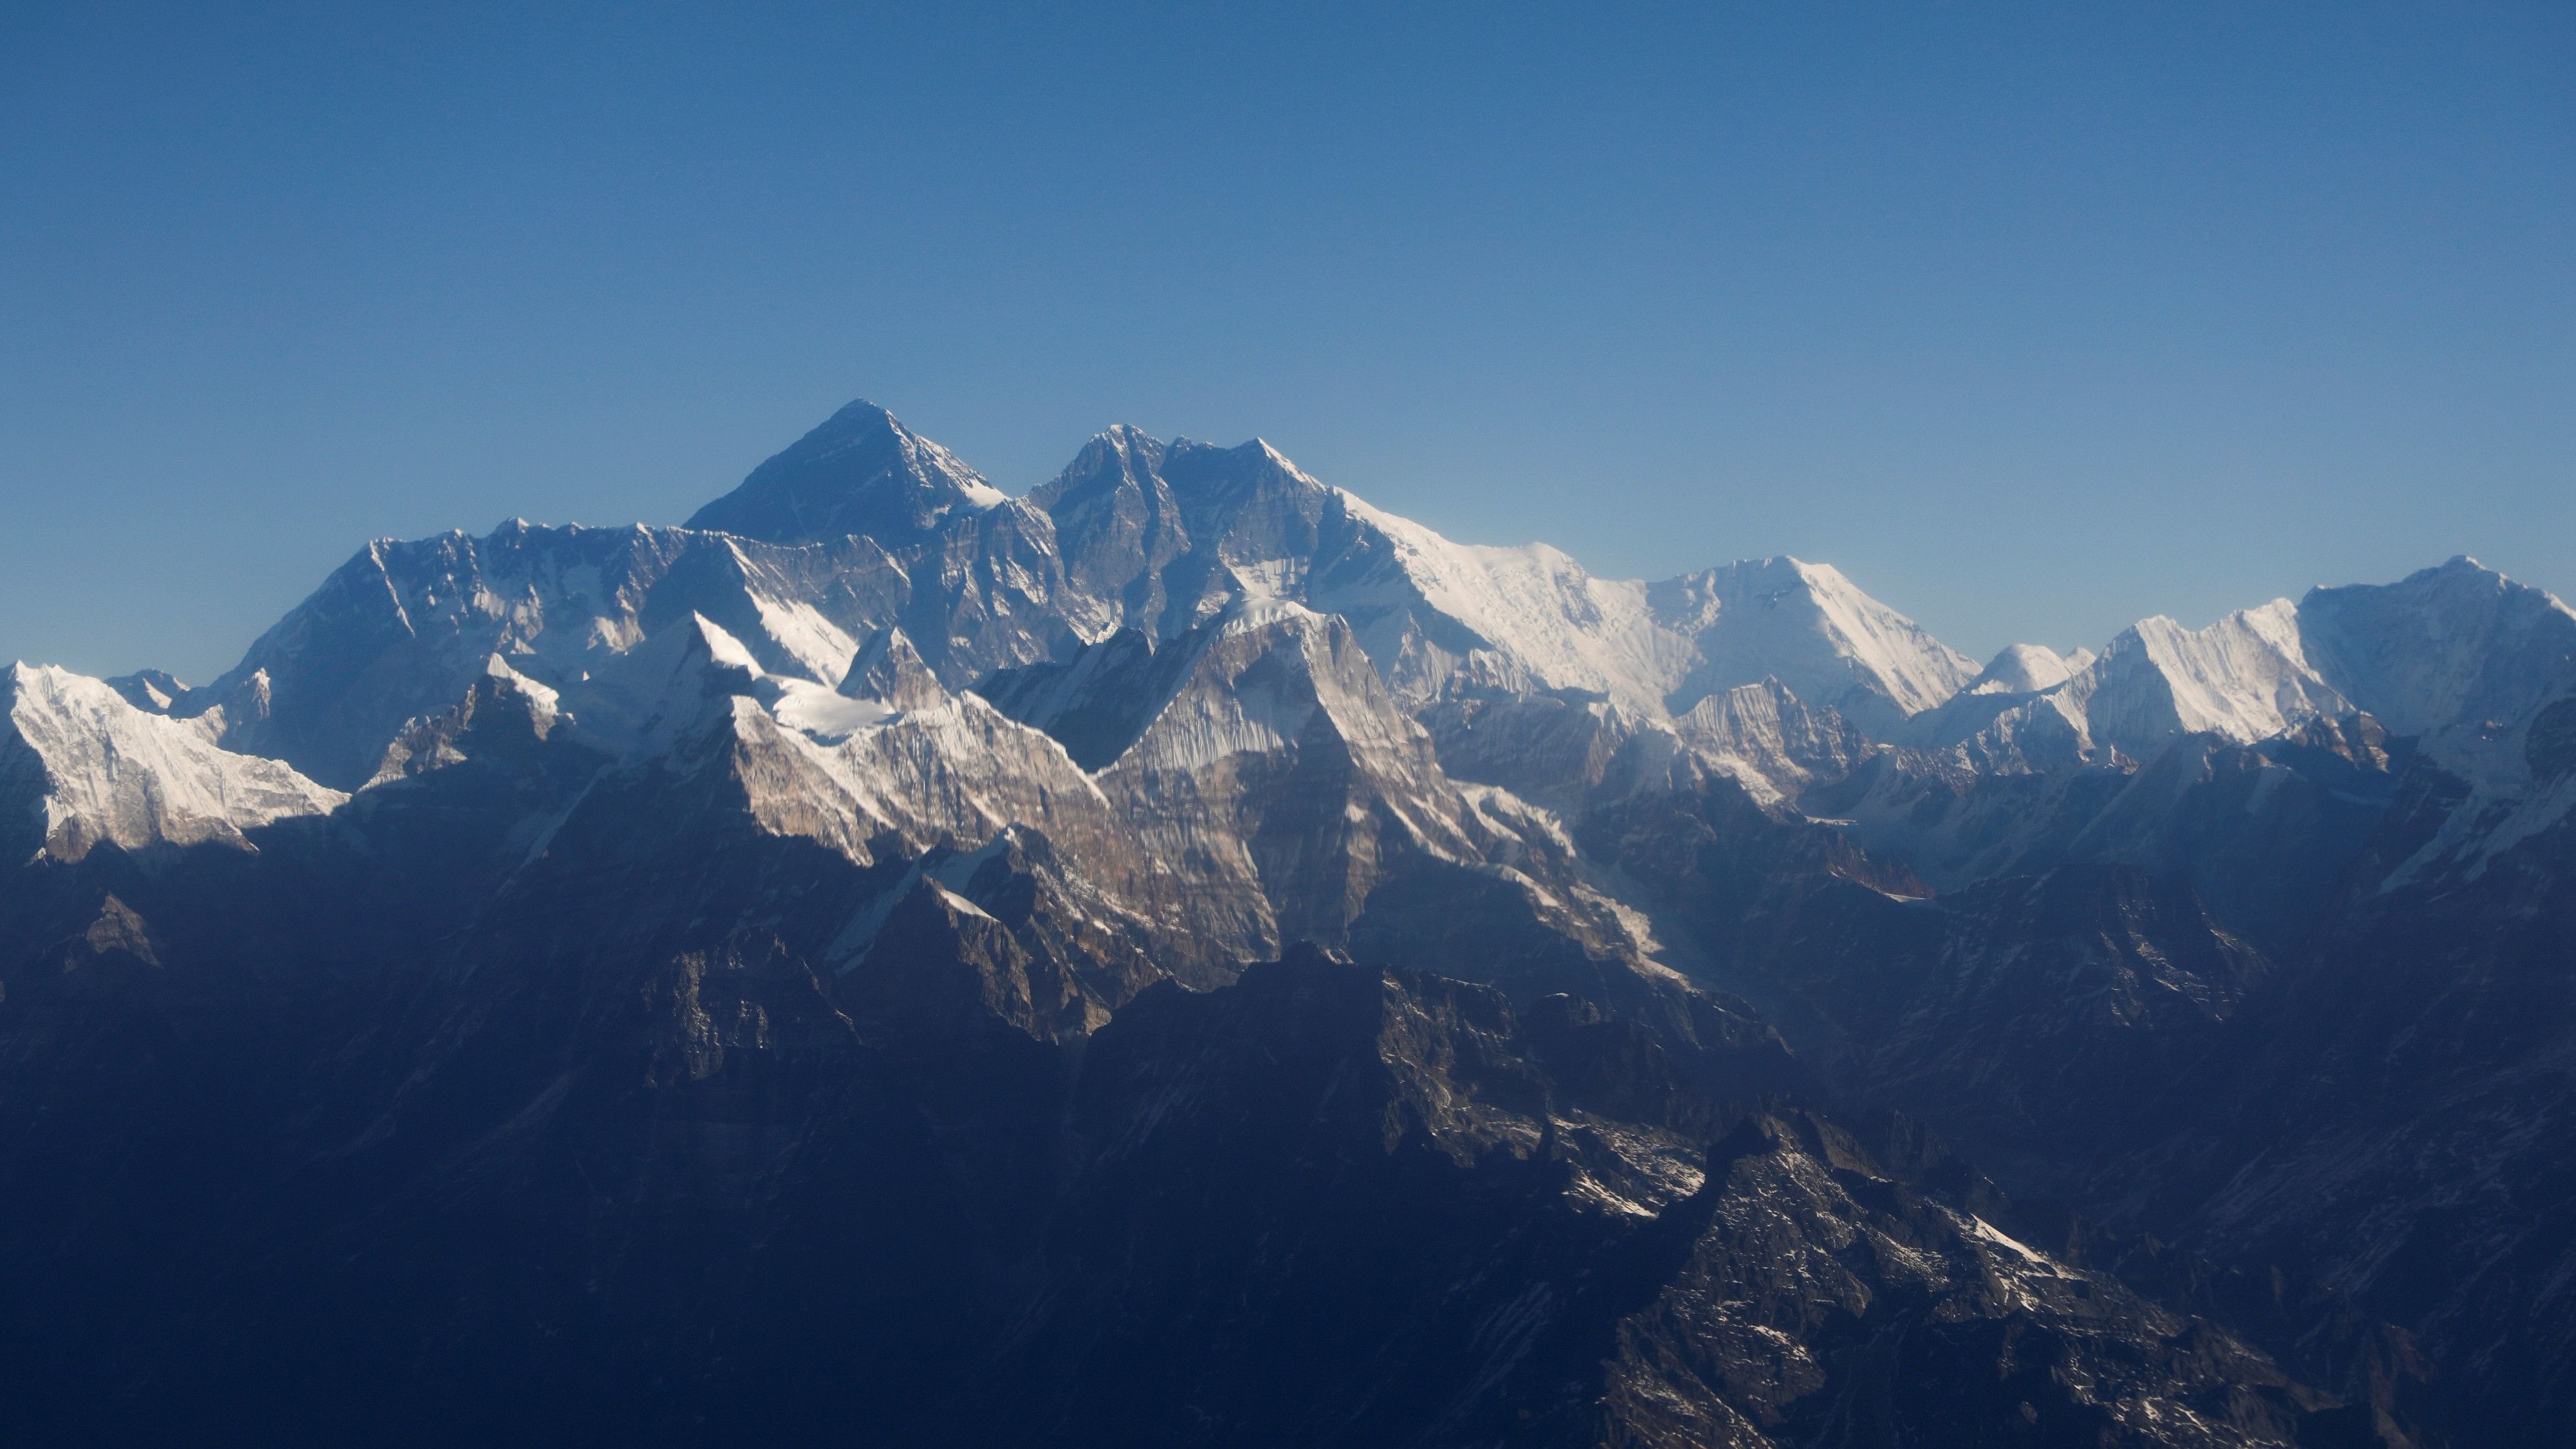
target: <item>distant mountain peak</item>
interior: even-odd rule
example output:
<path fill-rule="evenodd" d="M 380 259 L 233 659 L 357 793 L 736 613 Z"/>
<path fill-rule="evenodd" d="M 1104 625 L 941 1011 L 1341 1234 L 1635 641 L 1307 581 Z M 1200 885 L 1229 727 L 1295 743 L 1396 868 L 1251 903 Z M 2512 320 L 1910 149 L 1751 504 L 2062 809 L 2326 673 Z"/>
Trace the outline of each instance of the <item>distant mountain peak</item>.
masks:
<path fill-rule="evenodd" d="M 163 670 L 148 668 L 130 674 L 108 678 L 104 682 L 136 707 L 149 713 L 168 714 L 175 703 L 190 691 L 186 684 Z"/>
<path fill-rule="evenodd" d="M 1300 491 L 1321 494 L 1329 490 L 1278 449 L 1259 437 L 1231 447 L 1178 436 L 1167 447 L 1167 476 L 1176 488 L 1202 492 L 1288 484 Z"/>
<path fill-rule="evenodd" d="M 2484 733 L 2489 722 L 2514 723 L 2576 678 L 2576 613 L 2555 596 L 2460 555 L 2391 584 L 2313 588 L 2297 604 L 2298 619 L 2310 656 L 2327 678 L 2398 734 Z M 2466 758 L 2453 756 L 2454 766 L 2466 768 Z"/>
<path fill-rule="evenodd" d="M 1029 500 L 1051 514 L 1067 508 L 1078 510 L 1096 496 L 1123 487 L 1140 487 L 1158 476 L 1168 445 L 1137 427 L 1121 423 L 1105 429 L 1091 437 L 1057 477 L 1032 492 Z"/>
<path fill-rule="evenodd" d="M 844 406 L 794 444 L 760 464 L 734 491 L 696 511 L 686 526 L 781 543 L 809 543 L 865 534 L 891 547 L 930 532 L 955 513 L 989 511 L 1008 499 L 947 449 L 911 431 L 883 407 L 861 398 Z"/>
<path fill-rule="evenodd" d="M 1830 705 L 1866 728 L 1886 734 L 1900 719 L 1935 708 L 1965 687 L 1978 673 L 1974 662 L 1943 645 L 1916 622 L 1869 596 L 1831 566 L 1778 555 L 1708 568 L 1650 587 L 1655 610 L 1667 626 L 1693 636 L 1702 660 L 1670 695 L 1668 706 L 1681 711 L 1709 693 L 1775 676 L 1809 703 Z"/>
<path fill-rule="evenodd" d="M 2000 651 L 1962 692 L 1973 694 L 2034 694 L 2062 684 L 2089 665 L 2094 657 L 2090 651 L 2080 649 L 2070 656 L 2062 656 L 2046 646 L 2017 642 Z"/>

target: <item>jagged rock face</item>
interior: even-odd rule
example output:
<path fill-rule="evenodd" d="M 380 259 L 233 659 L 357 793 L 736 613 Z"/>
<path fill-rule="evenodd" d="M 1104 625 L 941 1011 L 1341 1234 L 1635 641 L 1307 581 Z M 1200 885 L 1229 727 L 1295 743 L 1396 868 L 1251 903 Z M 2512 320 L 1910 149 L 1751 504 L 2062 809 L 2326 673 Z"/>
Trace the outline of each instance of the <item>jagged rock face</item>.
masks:
<path fill-rule="evenodd" d="M 11 1422 L 152 1438 L 257 1425 L 268 1442 L 451 1442 L 456 1436 L 698 1443 L 710 1422 L 796 1438 L 854 1432 L 885 1443 L 1487 1442 L 1477 1422 L 1512 1423 L 1511 1373 L 1590 1320 L 1586 1285 L 1658 1253 L 1649 1238 L 1702 1232 L 1710 1146 L 1740 1117 L 1692 1084 L 1721 1062 L 1669 1055 L 1632 1022 L 1550 1000 L 1523 1017 L 1496 991 L 1306 957 L 1209 993 L 1164 984 L 1126 1002 L 1077 1056 L 1049 1038 L 1040 969 L 1007 923 L 913 892 L 860 973 L 834 977 L 806 951 L 854 868 L 828 852 L 742 831 L 681 846 L 635 835 L 597 792 L 468 939 L 406 958 L 364 1000 L 240 1031 L 277 1003 L 215 994 L 170 1016 L 215 1049 L 171 1075 L 88 1076 L 75 1136 L 221 1080 L 234 1088 L 173 1119 L 242 1170 L 207 1180 L 188 1153 L 94 1188 L 196 1183 L 185 1234 L 70 1248 L 21 1281 L 41 1290 L 84 1279 L 123 1315 L 113 1341 L 51 1313 L 42 1341 L 9 1320 Z M 92 1044 L 100 1021 L 67 1019 L 62 990 L 9 993 L 13 1074 L 49 1030 Z M 2100 1279 L 2092 1338 L 2146 1347 L 2181 1326 Z M 1802 1406 L 1885 1392 L 1887 1364 L 1843 1355 Z M 311 1082 L 261 1072 L 361 1024 L 355 1051 Z M 756 881 L 786 890 L 787 912 L 749 930 L 716 910 Z M 2225 1337 L 2220 1372 L 2259 1395 L 2280 1373 Z M 50 1138 L 14 1127 L 1 1141 L 20 1167 L 49 1163 Z M 116 954 L 144 935 L 118 902 L 93 934 Z M 197 1254 L 259 1265 L 242 1279 L 178 1271 Z M 1630 1364 L 1587 1391 L 1603 1404 L 1639 1396 Z M 102 1363 L 156 1392 L 88 1395 Z M 2007 1332 L 2030 1321 L 2009 1294 L 1983 1306 Z M 470 764 L 396 787 L 451 790 Z M 110 1250 L 132 1276 L 93 1274 Z M 1705 1295 L 1705 1266 L 1674 1291 Z"/>
<path fill-rule="evenodd" d="M 182 715 L 225 707 L 228 745 L 284 759 L 335 787 L 363 785 L 404 723 L 448 709 L 495 653 L 533 680 L 559 690 L 674 621 L 699 613 L 735 635 L 767 671 L 836 684 L 860 643 L 898 626 L 946 687 L 961 688 L 996 669 L 1063 660 L 1125 626 L 1158 641 L 1181 636 L 1239 600 L 1279 595 L 1345 618 L 1390 689 L 1409 707 L 1488 686 L 1597 690 L 1650 718 L 1774 675 L 1812 704 L 1845 705 L 1878 722 L 1937 705 L 1974 670 L 1830 569 L 1783 559 L 1736 565 L 1656 586 L 1596 580 L 1555 550 L 1465 548 L 1310 478 L 1268 445 L 1163 444 L 1127 428 L 1102 435 L 1057 480 L 1025 500 L 1006 500 L 949 455 L 869 405 L 855 403 L 677 530 L 541 529 L 514 522 L 488 536 L 372 544 L 213 684 L 173 700 Z"/>
<path fill-rule="evenodd" d="M 909 592 L 905 576 L 881 548 L 864 539 L 795 549 L 677 530 L 542 528 L 513 523 L 480 540 L 454 534 L 415 543 L 373 543 L 257 642 L 234 671 L 179 701 L 178 713 L 224 708 L 226 746 L 286 760 L 324 782 L 355 789 L 373 775 L 394 735 L 410 720 L 444 712 L 466 693 L 494 655 L 537 683 L 560 690 L 676 623 L 700 614 L 734 634 L 767 669 L 832 681 L 857 648 L 853 634 L 893 615 Z M 253 690 L 259 701 L 247 709 L 238 701 Z"/>
<path fill-rule="evenodd" d="M 486 671 L 451 710 L 410 722 L 393 740 L 370 785 L 388 783 L 466 762 L 465 745 L 470 736 L 478 752 L 505 754 L 525 759 L 533 756 L 561 719 L 558 692 L 523 677 L 497 655 L 487 662 Z"/>
<path fill-rule="evenodd" d="M 2295 1381 L 2251 1347 L 2159 1310 L 2105 1275 L 2081 1272 L 2013 1238 L 1978 1215 L 1923 1200 L 1841 1132 L 1808 1119 L 1753 1118 L 1715 1145 L 1702 1189 L 1660 1221 L 1629 1262 L 1664 1271 L 1662 1283 L 1611 1282 L 1566 1315 L 1609 1349 L 1597 1403 L 1559 1401 L 1504 1443 L 1724 1444 L 1952 1442 L 2244 1444 L 2301 1443 L 2352 1418 L 2344 1405 Z M 1860 1364 L 1897 1366 L 1884 1383 Z"/>
<path fill-rule="evenodd" d="M 1133 744 L 1178 687 L 1178 676 L 1196 661 L 1194 652 L 1184 647 L 1157 651 L 1153 636 L 1124 627 L 1108 639 L 1085 650 L 1068 662 L 997 671 L 978 682 L 975 689 L 1007 714 L 1055 737 L 1084 769 L 1097 771 L 1110 765 Z"/>
<path fill-rule="evenodd" d="M 1472 813 L 1440 774 L 1420 728 L 1393 708 L 1345 626 L 1293 609 L 1230 614 L 1170 650 L 1189 666 L 1142 733 L 1103 774 L 1103 782 L 1139 821 L 1150 850 L 1214 876 L 1255 881 L 1269 903 L 1273 944 L 1297 938 L 1342 944 L 1392 853 L 1409 849 L 1460 860 L 1482 858 Z"/>
<path fill-rule="evenodd" d="M 1141 999 L 1091 1048 L 1073 1104 L 1089 1165 L 1069 1188 L 1060 1265 L 1008 1374 L 1015 1393 L 1000 1406 L 1014 1435 L 1079 1442 L 1802 1444 L 1864 1403 L 1862 1443 L 1954 1437 L 1965 1415 L 2040 1443 L 2288 1443 L 2334 1399 L 2298 1384 L 2252 1348 L 2158 1310 L 2112 1280 L 2064 1265 L 1967 1212 L 1924 1199 L 1847 1135 L 1810 1119 L 1758 1119 L 1699 1097 L 1668 1064 L 1602 1071 L 1579 1020 L 1524 1024 L 1493 995 L 1309 960 L 1259 969 L 1234 988 L 1197 999 L 1166 989 Z M 1370 1228 L 1392 1204 L 1418 1230 L 1398 1241 Z M 1653 1103 L 1645 1121 L 1613 1116 Z"/>
<path fill-rule="evenodd" d="M 480 540 L 457 534 L 413 544 L 374 543 L 252 647 L 237 669 L 177 702 L 181 715 L 223 707 L 227 747 L 284 759 L 322 780 L 354 789 L 372 775 L 393 735 L 409 721 L 449 709 L 496 655 L 530 680 L 561 691 L 695 614 L 728 631 L 767 672 L 837 685 L 864 642 L 899 626 L 942 678 L 961 686 L 995 667 L 1051 657 L 1101 626 L 1081 609 L 1070 622 L 1055 609 L 1054 559 L 1045 518 L 1017 505 L 970 515 L 901 561 L 865 537 L 790 546 L 682 530 L 540 529 L 514 524 Z"/>
<path fill-rule="evenodd" d="M 626 800 L 632 828 L 650 831 L 657 815 L 708 816 L 777 837 L 813 842 L 864 870 L 1002 845 L 1025 834 L 1066 853 L 1056 878 L 1069 900 L 1087 901 L 1105 940 L 1146 933 L 1173 969 L 1219 960 L 1229 938 L 1211 929 L 1211 907 L 1143 854 L 1115 803 L 1046 735 L 1006 718 L 975 695 L 950 696 L 916 675 L 910 687 L 937 693 L 918 708 L 839 693 L 809 681 L 772 678 L 725 632 L 700 618 L 634 651 L 565 696 L 573 741 L 620 763 L 602 782 Z M 825 952 L 838 967 L 867 955 L 873 933 L 903 892 L 890 887 L 841 906 L 841 935 Z"/>
<path fill-rule="evenodd" d="M 1179 883 L 1198 932 L 1248 960 L 1298 939 L 1373 949 L 1456 967 L 1483 980 L 1515 975 L 1526 990 L 1541 976 L 1602 956 L 1633 958 L 1641 946 L 1612 910 L 1579 881 L 1569 854 L 1545 817 L 1496 790 L 1470 795 L 1446 777 L 1425 730 L 1397 707 L 1342 621 L 1274 599 L 1240 604 L 1157 651 L 1142 634 L 1125 630 L 1065 665 L 1008 672 L 984 683 L 1006 711 L 1055 735 L 1094 775 L 1131 829 L 1140 855 Z M 1468 902 L 1498 933 L 1477 938 L 1477 962 L 1452 954 L 1468 933 L 1429 929 L 1433 899 Z"/>
<path fill-rule="evenodd" d="M 1115 615 L 1100 602 L 1065 582 L 1050 518 L 1024 501 L 1013 500 L 981 513 L 962 515 L 903 560 L 914 587 L 902 624 L 916 644 L 928 649 L 944 683 L 960 687 L 994 668 L 1057 658 L 1110 631 Z"/>
<path fill-rule="evenodd" d="M 2561 1068 L 2576 1010 L 2565 993 L 2563 884 L 2572 865 L 2564 806 L 2543 789 L 2515 810 L 2530 830 L 2467 862 L 2434 854 L 2476 807 L 2476 791 L 2365 718 L 2322 721 L 2248 751 L 2203 736 L 2177 743 L 2132 776 L 2101 770 L 2102 799 L 2063 788 L 2055 804 L 2082 824 L 2066 841 L 2141 849 L 2158 874 L 2060 866 L 2037 878 L 1998 878 L 1917 903 L 1790 871 L 1797 851 L 1744 825 L 1678 837 L 1645 829 L 1634 804 L 1600 826 L 1599 850 L 1637 868 L 1695 850 L 1700 866 L 1657 884 L 1720 950 L 1722 978 L 1756 1001 L 1837 1091 L 1923 1113 L 2008 1181 L 2234 1261 L 2278 1264 L 2414 1331 L 2432 1361 L 2463 1366 L 2434 1413 L 2462 1443 L 2509 1443 L 2548 1433 L 2571 1388 L 2560 1369 L 2561 1214 L 2551 1210 L 2565 1155 L 2541 1134 L 2568 1109 Z M 1985 780 L 1979 790 L 2038 790 L 2046 781 Z"/>
<path fill-rule="evenodd" d="M 1095 437 L 1057 479 L 1033 492 L 1029 501 L 1052 519 L 1073 586 L 1115 606 L 1119 618 L 1153 636 L 1171 628 L 1173 601 L 1165 573 L 1193 549 L 1179 501 L 1163 474 L 1167 445 L 1133 428 L 1121 426 Z M 1195 598 L 1183 600 L 1183 615 L 1194 613 Z"/>
<path fill-rule="evenodd" d="M 1758 794 L 1773 800 L 1795 799 L 1813 785 L 1845 778 L 1872 752 L 1869 739 L 1833 709 L 1809 706 L 1774 678 L 1708 696 L 1675 720 L 1675 732 L 1695 753 L 1733 774 Z"/>

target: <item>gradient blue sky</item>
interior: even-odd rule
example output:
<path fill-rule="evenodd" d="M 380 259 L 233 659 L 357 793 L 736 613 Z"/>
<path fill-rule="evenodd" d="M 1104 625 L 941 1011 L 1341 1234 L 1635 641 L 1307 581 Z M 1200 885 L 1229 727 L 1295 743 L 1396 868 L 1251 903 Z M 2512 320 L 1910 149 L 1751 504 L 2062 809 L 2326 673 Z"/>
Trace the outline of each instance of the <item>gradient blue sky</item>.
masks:
<path fill-rule="evenodd" d="M 2423 5 L 1262 7 L 128 6 L 16 0 L 0 30 L 0 656 L 208 677 L 367 538 L 537 521 L 677 521 L 852 395 L 872 396 L 1016 493 L 1046 478 L 1109 422 L 1227 442 L 1262 434 L 1321 476 L 1469 542 L 1554 541 L 1601 573 L 1642 576 L 1775 551 L 1828 561 L 1973 655 L 2021 638 L 2072 647 L 2158 611 L 2193 623 L 2321 581 L 2384 580 L 2463 551 L 2564 594 L 2576 590 L 2576 5 Z"/>

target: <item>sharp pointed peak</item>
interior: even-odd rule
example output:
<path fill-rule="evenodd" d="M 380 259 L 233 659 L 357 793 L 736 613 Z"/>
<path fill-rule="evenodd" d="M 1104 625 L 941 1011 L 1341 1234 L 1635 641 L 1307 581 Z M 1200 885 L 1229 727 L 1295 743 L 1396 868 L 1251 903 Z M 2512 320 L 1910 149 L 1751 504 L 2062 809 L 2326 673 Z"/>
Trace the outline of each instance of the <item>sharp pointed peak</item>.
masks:
<path fill-rule="evenodd" d="M 1295 461 L 1266 439 L 1257 436 L 1244 446 L 1247 450 L 1256 450 L 1260 456 L 1283 470 L 1304 481 L 1315 482 Z"/>
<path fill-rule="evenodd" d="M 1027 502 L 1035 509 L 1050 515 L 1067 500 L 1090 497 L 1102 489 L 1142 484 L 1159 475 L 1163 462 L 1173 447 L 1133 424 L 1117 423 L 1092 435 L 1057 475 L 1030 492 Z"/>
<path fill-rule="evenodd" d="M 713 665 L 742 671 L 754 678 L 762 677 L 765 672 L 751 652 L 735 635 L 701 613 L 692 611 L 688 620 L 680 625 L 678 642 L 683 654 L 690 656 L 704 655 Z"/>
<path fill-rule="evenodd" d="M 798 453 L 865 445 L 872 441 L 888 441 L 906 449 L 928 449 L 945 456 L 946 450 L 913 430 L 886 407 L 862 396 L 845 403 L 800 436 L 797 442 L 763 464 L 763 468 Z"/>
<path fill-rule="evenodd" d="M 866 397 L 853 397 L 827 417 L 820 427 L 886 427 L 909 432 L 890 409 Z"/>
<path fill-rule="evenodd" d="M 986 513 L 1009 499 L 944 447 L 911 431 L 882 406 L 863 398 L 851 402 L 753 470 L 736 489 L 696 511 L 687 526 L 784 543 L 808 543 L 862 534 L 898 546 L 935 528 L 954 513 Z"/>
<path fill-rule="evenodd" d="M 951 698 L 900 626 L 888 626 L 857 647 L 836 691 L 846 697 L 878 700 L 901 708 L 916 709 L 936 707 Z"/>

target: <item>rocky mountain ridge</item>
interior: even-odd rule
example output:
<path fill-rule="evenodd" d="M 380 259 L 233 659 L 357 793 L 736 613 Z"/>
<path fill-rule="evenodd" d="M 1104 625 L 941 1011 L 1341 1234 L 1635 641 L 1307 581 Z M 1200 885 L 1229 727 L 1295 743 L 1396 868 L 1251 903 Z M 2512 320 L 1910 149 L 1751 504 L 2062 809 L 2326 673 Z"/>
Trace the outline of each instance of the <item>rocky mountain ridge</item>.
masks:
<path fill-rule="evenodd" d="M 2016 645 L 1981 670 L 1826 566 L 1771 558 L 1649 583 L 1597 580 L 1554 549 L 1463 546 L 1315 480 L 1265 442 L 1224 449 L 1115 427 L 1018 500 L 872 405 L 853 403 L 679 528 L 538 528 L 370 544 L 209 686 L 14 669 L 0 763 L 13 880 L 0 904 L 0 1153 L 34 1192 L 0 1217 L 0 1257 L 81 1318 L 7 1317 L 0 1420 L 58 1440 L 194 1437 L 257 1421 L 276 1439 L 729 1440 L 758 1432 L 879 1442 L 2507 1444 L 2576 1405 L 2553 1348 L 2570 1340 L 2565 1048 L 2576 1036 L 2563 903 L 2576 846 L 2576 612 L 2463 558 L 2389 585 L 2316 590 L 2192 630 L 2155 618 L 2074 656 Z M 281 1347 L 326 1331 L 339 1346 L 298 1366 Z"/>

